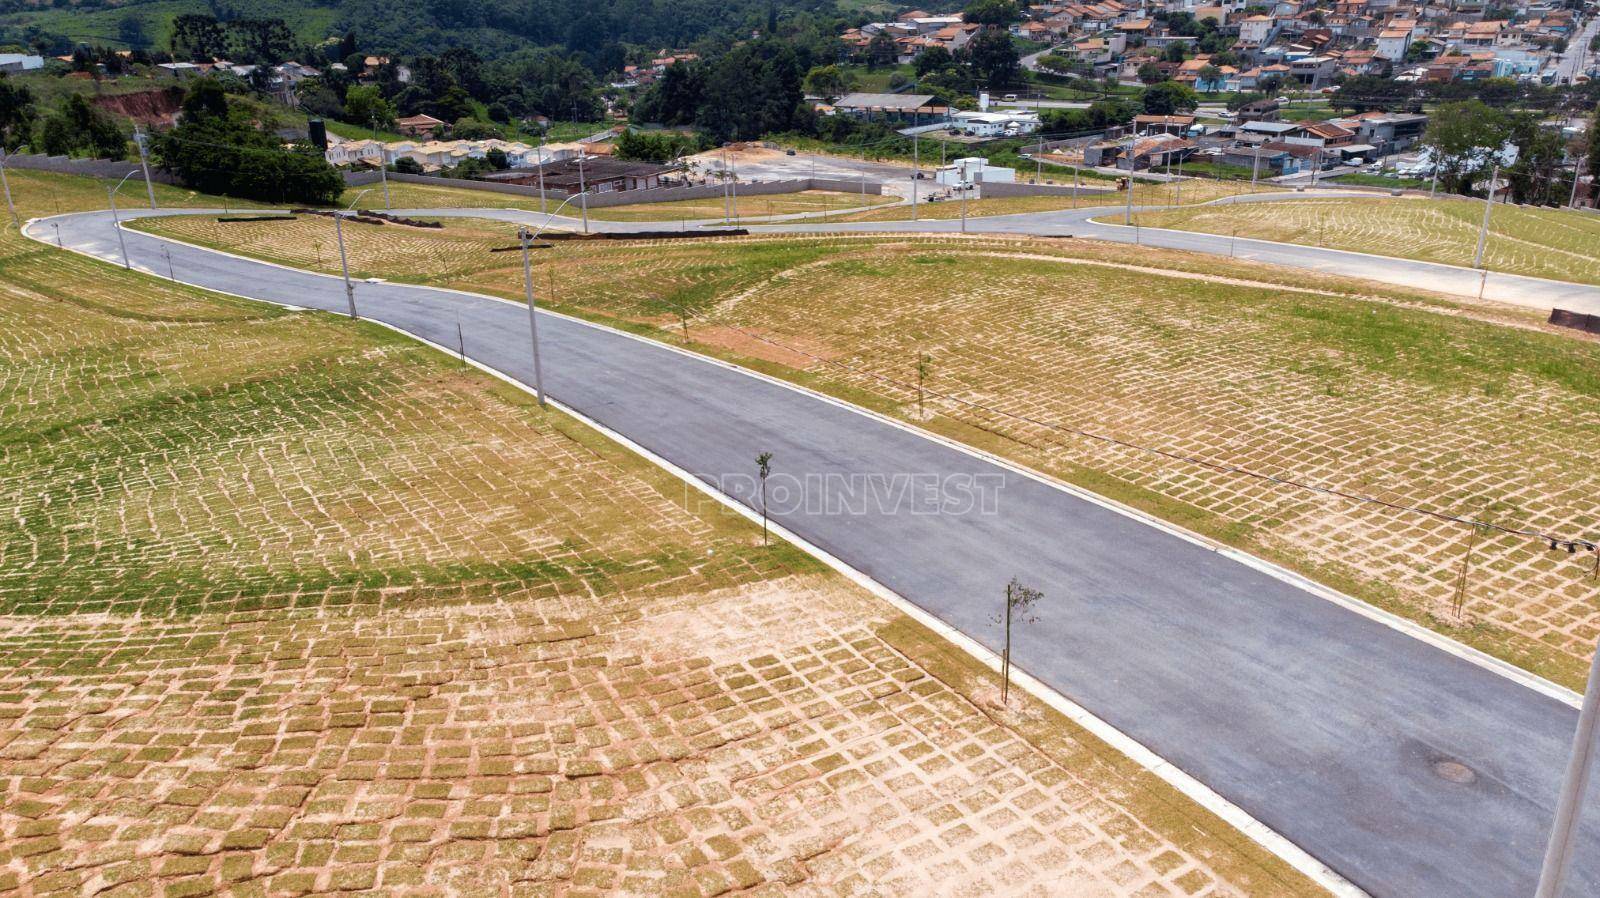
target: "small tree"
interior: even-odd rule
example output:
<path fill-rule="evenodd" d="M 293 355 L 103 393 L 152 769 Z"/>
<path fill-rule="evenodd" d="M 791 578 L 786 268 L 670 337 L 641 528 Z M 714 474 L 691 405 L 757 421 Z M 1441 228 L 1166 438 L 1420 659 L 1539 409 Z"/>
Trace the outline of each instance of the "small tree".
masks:
<path fill-rule="evenodd" d="M 772 452 L 761 452 L 756 458 L 760 487 L 761 508 L 763 528 L 763 545 L 767 545 L 769 540 L 768 527 L 767 494 L 766 483 L 771 471 L 771 461 L 773 456 Z"/>
<path fill-rule="evenodd" d="M 1032 613 L 1033 606 L 1043 597 L 1043 592 L 1023 586 L 1017 578 L 1013 577 L 1006 586 L 1004 612 L 996 622 L 1003 622 L 1004 630 L 1004 646 L 1002 656 L 1002 705 L 1008 701 L 1011 651 L 1011 630 L 1014 616 L 1019 622 L 1032 622 L 1036 620 Z"/>
<path fill-rule="evenodd" d="M 916 369 L 918 380 L 918 398 L 919 420 L 925 419 L 924 395 L 924 385 L 926 377 L 930 370 L 931 357 L 924 353 L 919 353 Z"/>

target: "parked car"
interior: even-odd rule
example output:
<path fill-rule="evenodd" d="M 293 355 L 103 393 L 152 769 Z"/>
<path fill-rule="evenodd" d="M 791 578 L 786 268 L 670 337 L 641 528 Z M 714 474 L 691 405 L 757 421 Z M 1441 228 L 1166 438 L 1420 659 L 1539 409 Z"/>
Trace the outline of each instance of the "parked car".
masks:
<path fill-rule="evenodd" d="M 1018 100 L 1018 95 L 1014 93 L 1008 93 L 1003 96 L 1003 101 L 1010 102 L 1014 102 Z"/>

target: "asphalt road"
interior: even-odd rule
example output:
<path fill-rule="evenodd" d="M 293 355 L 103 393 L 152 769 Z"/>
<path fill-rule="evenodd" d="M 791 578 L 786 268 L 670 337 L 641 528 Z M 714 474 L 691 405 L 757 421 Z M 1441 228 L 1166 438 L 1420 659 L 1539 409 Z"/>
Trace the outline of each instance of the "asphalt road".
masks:
<path fill-rule="evenodd" d="M 1531 894 L 1577 712 L 1568 704 L 1172 533 L 861 413 L 705 360 L 561 317 L 541 316 L 545 382 L 551 396 L 749 503 L 755 454 L 772 451 L 775 473 L 820 501 L 824 481 L 845 510 L 776 507 L 779 522 L 990 647 L 997 647 L 996 612 L 1005 580 L 1013 575 L 1046 593 L 1036 622 L 1017 629 L 1014 662 L 1211 787 L 1375 896 L 1518 896 Z M 429 288 L 361 283 L 357 299 L 363 315 L 453 347 L 459 320 L 469 356 L 525 382 L 531 380 L 526 310 L 504 302 Z M 342 313 L 346 302 L 339 280 L 168 243 L 180 280 L 232 293 Z M 985 478 L 998 489 L 994 513 L 895 505 L 892 477 L 904 475 Z M 106 212 L 56 218 L 65 244 L 113 260 L 118 246 Z M 1600 818 L 1584 829 L 1570 895 L 1600 895 Z M 163 240 L 129 231 L 126 244 L 137 266 L 164 273 Z M 1438 775 L 1445 760 L 1467 765 L 1470 783 Z M 28 233 L 50 242 L 51 226 L 35 223 Z"/>
<path fill-rule="evenodd" d="M 1194 232 L 1120 226 L 1122 207 L 1112 206 L 1073 210 L 968 218 L 967 232 L 1081 237 L 1232 257 L 1468 297 L 1482 296 L 1486 299 L 1543 311 L 1558 308 L 1590 314 L 1600 314 L 1600 287 L 1419 261 L 1277 242 Z M 961 231 L 960 220 L 853 222 L 823 222 L 803 215 L 773 224 L 741 223 L 751 231 L 772 233 L 821 232 L 951 233 Z M 544 217 L 513 210 L 454 209 L 450 210 L 396 210 L 402 213 L 439 217 L 477 217 L 543 223 Z M 1352 191 L 1303 191 L 1233 197 L 1229 202 L 1270 202 L 1319 196 L 1350 197 Z M 627 232 L 651 227 L 637 222 L 601 222 L 591 219 L 591 231 Z M 554 226 L 577 229 L 577 219 L 554 218 Z M 672 226 L 720 225 L 720 221 L 668 223 Z M 895 192 L 909 194 L 909 187 L 896 187 Z"/>

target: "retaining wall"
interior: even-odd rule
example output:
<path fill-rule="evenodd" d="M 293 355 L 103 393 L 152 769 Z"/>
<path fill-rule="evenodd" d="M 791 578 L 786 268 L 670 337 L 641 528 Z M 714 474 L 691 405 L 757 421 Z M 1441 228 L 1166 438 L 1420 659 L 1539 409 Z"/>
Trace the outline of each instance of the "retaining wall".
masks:
<path fill-rule="evenodd" d="M 12 168 L 105 178 L 121 178 L 139 167 L 137 162 L 75 158 L 63 156 L 47 156 L 36 154 L 16 154 L 6 158 L 5 164 Z M 152 181 L 168 184 L 177 184 L 177 178 L 152 167 L 150 174 Z"/>
<path fill-rule="evenodd" d="M 1100 187 L 1080 186 L 1075 190 L 1071 184 L 1062 185 L 996 182 L 982 182 L 978 187 L 980 198 L 1035 196 L 1083 196 L 1114 195 L 1119 192 L 1110 187 Z"/>

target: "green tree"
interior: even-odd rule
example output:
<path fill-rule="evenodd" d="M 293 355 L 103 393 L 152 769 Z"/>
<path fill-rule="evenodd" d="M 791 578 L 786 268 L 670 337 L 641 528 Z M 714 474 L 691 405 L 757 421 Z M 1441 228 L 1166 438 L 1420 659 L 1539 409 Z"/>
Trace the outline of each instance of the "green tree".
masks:
<path fill-rule="evenodd" d="M 865 54 L 868 65 L 874 67 L 893 65 L 898 57 L 898 50 L 892 38 L 885 32 L 880 31 L 871 38 L 865 50 Z"/>
<path fill-rule="evenodd" d="M 936 45 L 925 49 L 916 56 L 914 62 L 914 68 L 918 76 L 922 77 L 932 72 L 943 70 L 955 66 L 955 59 L 943 45 Z"/>
<path fill-rule="evenodd" d="M 1146 62 L 1139 67 L 1137 75 L 1140 82 L 1147 85 L 1155 84 L 1167 80 L 1167 76 L 1155 62 Z"/>
<path fill-rule="evenodd" d="M 1200 82 L 1207 85 L 1207 93 L 1216 93 L 1223 73 L 1219 67 L 1215 65 L 1208 64 L 1202 67 L 1198 73 L 1198 78 Z"/>
<path fill-rule="evenodd" d="M 829 103 L 853 89 L 855 79 L 853 74 L 833 64 L 823 66 L 813 67 L 807 74 L 804 81 L 804 89 L 806 93 L 821 97 Z"/>
<path fill-rule="evenodd" d="M 36 117 L 35 101 L 32 93 L 27 86 L 0 74 L 0 149 L 11 151 L 31 141 Z"/>
<path fill-rule="evenodd" d="M 1192 88 L 1174 81 L 1165 81 L 1146 88 L 1141 99 L 1143 110 L 1147 115 L 1172 115 L 1192 110 L 1198 106 L 1199 98 Z"/>
<path fill-rule="evenodd" d="M 1492 163 L 1489 154 L 1499 149 L 1511 136 L 1511 124 L 1506 115 L 1477 99 L 1442 104 L 1431 117 L 1422 143 L 1433 149 L 1441 161 L 1440 185 L 1449 192 L 1469 194 L 1478 176 L 1487 174 Z"/>
<path fill-rule="evenodd" d="M 1020 18 L 1018 6 L 1010 0 L 972 0 L 962 12 L 963 20 L 968 23 L 1005 28 Z"/>
<path fill-rule="evenodd" d="M 155 162 L 189 187 L 207 192 L 267 201 L 312 204 L 329 204 L 344 190 L 343 178 L 327 163 L 319 151 L 305 144 L 286 150 L 276 135 L 258 126 L 250 110 L 229 100 L 214 78 L 198 81 L 183 102 L 183 115 L 177 127 L 156 135 L 153 144 Z"/>
<path fill-rule="evenodd" d="M 181 14 L 173 18 L 170 28 L 169 48 L 174 58 L 199 62 L 207 62 L 227 53 L 227 36 L 220 22 L 214 16 L 195 14 Z"/>
<path fill-rule="evenodd" d="M 371 128 L 375 123 L 379 129 L 389 129 L 393 127 L 396 115 L 395 107 L 382 96 L 380 89 L 375 85 L 352 85 L 346 90 L 344 102 L 344 120 Z"/>
<path fill-rule="evenodd" d="M 980 82 L 996 88 L 1013 84 L 1020 80 L 1021 71 L 1019 57 L 1009 34 L 1002 27 L 986 26 L 980 30 L 966 46 L 964 52 L 975 76 Z"/>
<path fill-rule="evenodd" d="M 122 17 L 118 25 L 118 39 L 131 50 L 147 50 L 150 46 L 150 42 L 142 20 L 136 13 L 128 13 Z"/>
<path fill-rule="evenodd" d="M 39 146 L 48 155 L 68 155 L 86 153 L 97 158 L 122 159 L 127 155 L 127 139 L 120 127 L 111 116 L 94 106 L 83 95 L 75 94 L 68 98 L 60 110 L 46 117 L 39 127 Z"/>

